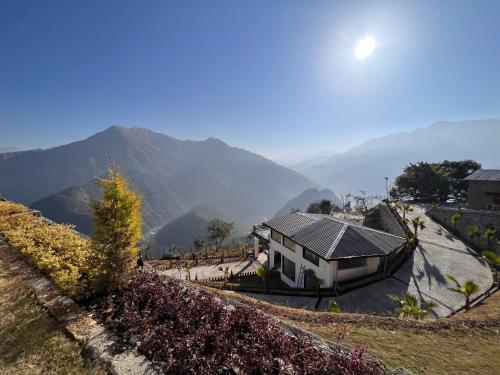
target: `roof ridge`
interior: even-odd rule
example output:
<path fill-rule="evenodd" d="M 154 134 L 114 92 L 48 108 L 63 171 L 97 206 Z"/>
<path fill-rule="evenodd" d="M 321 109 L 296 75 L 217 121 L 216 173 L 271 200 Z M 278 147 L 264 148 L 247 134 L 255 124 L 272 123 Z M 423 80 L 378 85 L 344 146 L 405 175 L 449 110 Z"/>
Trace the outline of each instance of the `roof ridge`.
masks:
<path fill-rule="evenodd" d="M 298 211 L 290 214 L 298 214 L 304 217 L 318 221 L 319 220 L 320 220 L 319 218 L 315 218 L 315 217 L 309 215 L 324 215 L 322 214 L 318 214 L 306 213 Z"/>
<path fill-rule="evenodd" d="M 349 226 L 349 224 L 347 223 L 343 223 L 343 226 L 334 242 L 332 244 L 326 256 L 327 259 L 330 259 L 332 254 L 335 250 L 338 244 L 342 238 L 344 234 Z"/>
<path fill-rule="evenodd" d="M 379 233 L 399 238 L 403 238 L 405 237 L 398 236 L 387 232 L 362 225 L 356 224 L 338 219 L 330 216 L 331 217 L 324 217 L 333 221 L 334 221 L 354 227 Z"/>

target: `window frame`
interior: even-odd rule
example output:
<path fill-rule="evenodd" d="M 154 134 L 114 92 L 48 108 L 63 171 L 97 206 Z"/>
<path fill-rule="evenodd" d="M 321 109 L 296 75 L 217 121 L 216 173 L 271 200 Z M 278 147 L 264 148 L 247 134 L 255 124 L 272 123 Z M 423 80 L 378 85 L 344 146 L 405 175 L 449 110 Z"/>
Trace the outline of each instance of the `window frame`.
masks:
<path fill-rule="evenodd" d="M 282 244 L 283 239 L 283 235 L 277 231 L 273 229 L 271 229 L 271 239 L 278 243 Z M 275 233 L 278 237 L 279 235 L 279 240 L 278 240 L 275 238 L 274 237 Z"/>
<path fill-rule="evenodd" d="M 295 282 L 296 276 L 296 263 L 283 255 L 282 256 L 282 260 L 281 265 L 282 267 L 281 272 L 290 280 L 294 282 Z M 293 264 L 293 278 L 285 272 L 285 264 L 288 262 Z M 291 266 L 290 264 L 288 265 Z"/>
<path fill-rule="evenodd" d="M 340 270 L 346 270 L 351 269 L 362 268 L 367 266 L 367 258 L 365 257 L 363 258 L 351 258 L 339 259 L 337 262 L 337 269 Z M 358 262 L 364 263 L 361 265 L 356 265 L 352 266 L 353 262 L 355 265 L 357 261 Z"/>
<path fill-rule="evenodd" d="M 312 264 L 317 266 L 318 268 L 319 266 L 319 256 L 310 250 L 304 247 L 303 248 L 303 258 L 305 259 Z M 312 259 L 307 257 L 306 254 L 309 255 L 309 253 L 312 257 Z M 316 259 L 316 261 L 313 261 L 313 259 Z"/>
<path fill-rule="evenodd" d="M 282 245 L 291 251 L 295 252 L 296 250 L 296 243 L 292 240 L 289 238 L 285 236 L 283 236 L 282 239 Z M 286 243 L 286 241 L 287 241 L 291 242 L 288 244 L 293 247 L 289 247 Z"/>

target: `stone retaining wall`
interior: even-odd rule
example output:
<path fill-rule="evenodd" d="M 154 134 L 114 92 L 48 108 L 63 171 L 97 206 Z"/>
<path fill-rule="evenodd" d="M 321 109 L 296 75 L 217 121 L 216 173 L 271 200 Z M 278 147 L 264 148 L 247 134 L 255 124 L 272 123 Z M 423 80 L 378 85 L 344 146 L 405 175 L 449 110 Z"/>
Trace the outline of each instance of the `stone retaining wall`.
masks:
<path fill-rule="evenodd" d="M 487 249 L 495 251 L 500 256 L 500 244 L 493 240 L 489 245 L 487 239 L 482 236 L 471 238 L 468 233 L 467 228 L 472 225 L 476 225 L 482 233 L 488 228 L 495 228 L 500 236 L 500 212 L 477 210 L 462 208 L 461 211 L 461 218 L 456 225 L 456 234 L 462 238 L 465 241 L 471 244 L 478 249 L 482 251 Z M 448 229 L 453 232 L 455 229 L 451 222 L 451 218 L 457 211 L 457 207 L 437 207 L 427 209 L 427 215 Z"/>
<path fill-rule="evenodd" d="M 117 354 L 114 349 L 118 342 L 118 338 L 110 331 L 95 321 L 88 312 L 83 309 L 70 298 L 63 294 L 53 281 L 44 276 L 41 272 L 26 262 L 19 253 L 13 249 L 0 236 L 1 262 L 4 267 L 6 262 L 13 271 L 22 275 L 24 280 L 28 283 L 33 290 L 38 303 L 54 317 L 66 334 L 82 345 L 82 352 L 91 358 L 100 362 L 111 375 L 132 375 L 136 374 L 151 375 L 161 374 L 159 369 L 144 356 L 140 354 L 133 348 L 128 348 Z"/>
<path fill-rule="evenodd" d="M 402 225 L 397 219 L 395 215 L 387 205 L 383 204 L 379 204 L 372 209 L 365 218 L 364 225 L 372 228 L 382 230 L 391 234 L 403 237 L 407 236 L 405 230 Z"/>

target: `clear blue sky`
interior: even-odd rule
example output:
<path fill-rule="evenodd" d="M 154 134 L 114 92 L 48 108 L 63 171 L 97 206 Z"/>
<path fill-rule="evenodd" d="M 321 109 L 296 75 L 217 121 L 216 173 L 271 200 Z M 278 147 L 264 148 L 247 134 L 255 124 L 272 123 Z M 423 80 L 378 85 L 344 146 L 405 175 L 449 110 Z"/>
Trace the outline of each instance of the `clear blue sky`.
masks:
<path fill-rule="evenodd" d="M 461 120 L 500 117 L 500 1 L 234 1 L 13 1 L 3 0 L 0 4 L 0 146 L 47 147 L 86 137 L 113 124 L 146 127 L 180 138 L 199 139 L 218 137 L 229 143 L 271 156 L 298 152 L 307 154 L 326 149 L 344 149 L 371 137 L 428 125 L 439 120 Z M 378 44 L 372 55 L 364 60 L 356 59 L 353 52 L 356 43 L 367 34 L 374 36 Z"/>

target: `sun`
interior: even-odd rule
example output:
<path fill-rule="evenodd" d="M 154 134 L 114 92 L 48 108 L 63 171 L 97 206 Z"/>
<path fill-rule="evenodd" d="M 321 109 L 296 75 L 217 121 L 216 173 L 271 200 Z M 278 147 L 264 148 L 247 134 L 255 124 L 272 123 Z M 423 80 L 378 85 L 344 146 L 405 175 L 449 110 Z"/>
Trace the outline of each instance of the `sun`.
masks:
<path fill-rule="evenodd" d="M 359 40 L 354 50 L 354 55 L 355 53 L 356 58 L 361 60 L 365 59 L 371 55 L 377 46 L 377 43 L 374 37 L 370 35 L 368 35 Z"/>

